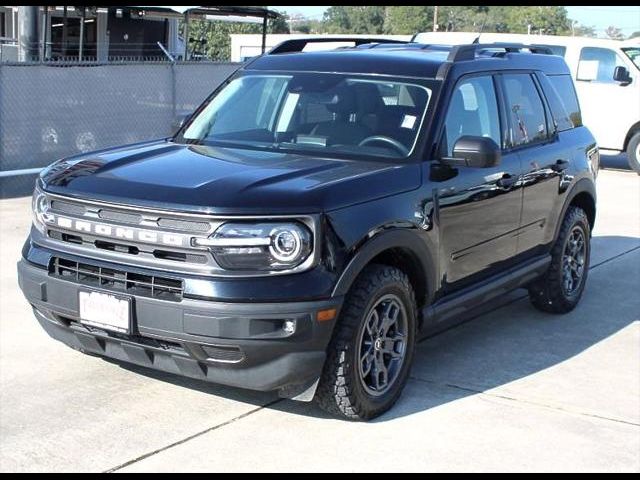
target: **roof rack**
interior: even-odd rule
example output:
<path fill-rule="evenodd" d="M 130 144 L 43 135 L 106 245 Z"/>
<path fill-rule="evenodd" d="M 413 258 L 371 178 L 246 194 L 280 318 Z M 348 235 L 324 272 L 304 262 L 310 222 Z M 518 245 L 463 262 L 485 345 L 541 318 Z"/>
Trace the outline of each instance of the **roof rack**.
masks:
<path fill-rule="evenodd" d="M 275 46 L 267 53 L 270 55 L 285 53 L 301 52 L 309 43 L 329 43 L 350 42 L 354 42 L 356 47 L 366 44 L 404 44 L 408 43 L 407 41 L 383 38 L 367 37 L 320 37 L 318 38 L 303 38 L 287 40 Z"/>
<path fill-rule="evenodd" d="M 475 59 L 476 53 L 482 50 L 491 49 L 504 49 L 505 53 L 518 53 L 527 48 L 531 53 L 552 55 L 553 53 L 551 49 L 547 47 L 538 45 L 527 45 L 520 43 L 507 43 L 495 42 L 497 43 L 479 44 L 471 44 L 459 45 L 452 47 L 451 51 L 446 61 L 455 62 Z"/>

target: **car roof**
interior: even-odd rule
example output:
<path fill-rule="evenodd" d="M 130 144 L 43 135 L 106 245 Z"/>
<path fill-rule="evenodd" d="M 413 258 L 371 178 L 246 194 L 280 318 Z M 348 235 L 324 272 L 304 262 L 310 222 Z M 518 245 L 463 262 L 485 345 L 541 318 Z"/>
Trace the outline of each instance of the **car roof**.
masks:
<path fill-rule="evenodd" d="M 445 45 L 430 45 L 412 42 L 407 43 L 367 44 L 352 47 L 321 51 L 298 51 L 282 53 L 266 54 L 255 59 L 245 66 L 246 70 L 298 71 L 366 74 L 424 78 L 439 78 L 443 64 L 450 63 L 449 58 L 453 47 Z M 532 69 L 541 70 L 551 74 L 570 73 L 563 58 L 554 55 L 525 53 L 503 53 L 498 56 L 480 55 L 472 59 L 453 62 L 467 72 L 515 69 Z M 496 44 L 496 50 L 502 48 Z"/>

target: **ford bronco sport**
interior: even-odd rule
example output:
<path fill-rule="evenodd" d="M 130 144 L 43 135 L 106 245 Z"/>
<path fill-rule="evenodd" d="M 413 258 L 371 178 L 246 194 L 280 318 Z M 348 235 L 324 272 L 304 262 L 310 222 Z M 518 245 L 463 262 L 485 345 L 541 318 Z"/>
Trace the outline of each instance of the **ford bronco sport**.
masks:
<path fill-rule="evenodd" d="M 250 61 L 225 81 L 170 138 L 105 150 L 59 160 L 40 173 L 33 196 L 33 226 L 18 263 L 19 283 L 40 324 L 53 338 L 83 352 L 223 384 L 265 391 L 278 390 L 282 397 L 316 401 L 329 412 L 350 419 L 370 419 L 390 409 L 407 381 L 417 339 L 460 321 L 476 307 L 519 287 L 527 288 L 534 307 L 551 313 L 572 311 L 582 295 L 589 269 L 590 239 L 596 212 L 595 180 L 600 156 L 593 137 L 582 121 L 569 71 L 563 59 L 544 49 L 515 44 L 476 44 L 448 47 L 357 38 L 354 46 L 326 51 L 303 51 L 309 40 L 291 40 Z"/>

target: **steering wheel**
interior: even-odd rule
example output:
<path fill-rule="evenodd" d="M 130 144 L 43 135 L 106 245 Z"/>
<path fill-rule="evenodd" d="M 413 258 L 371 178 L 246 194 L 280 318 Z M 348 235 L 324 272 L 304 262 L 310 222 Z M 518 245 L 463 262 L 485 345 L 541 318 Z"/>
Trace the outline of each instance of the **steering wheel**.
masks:
<path fill-rule="evenodd" d="M 387 136 L 379 135 L 373 135 L 375 136 L 370 136 L 362 140 L 357 146 L 363 146 L 369 143 L 376 142 L 381 142 L 386 143 L 394 147 L 404 156 L 408 156 L 409 152 L 409 149 L 396 139 Z"/>

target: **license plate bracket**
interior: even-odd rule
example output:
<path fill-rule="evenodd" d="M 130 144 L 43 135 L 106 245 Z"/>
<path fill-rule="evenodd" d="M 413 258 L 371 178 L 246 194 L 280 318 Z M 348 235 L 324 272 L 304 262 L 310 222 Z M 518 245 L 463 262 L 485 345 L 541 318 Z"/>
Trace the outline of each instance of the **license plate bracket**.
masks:
<path fill-rule="evenodd" d="M 78 294 L 78 299 L 80 323 L 107 330 L 128 334 L 132 333 L 132 297 L 113 293 L 89 289 L 81 289 Z"/>

